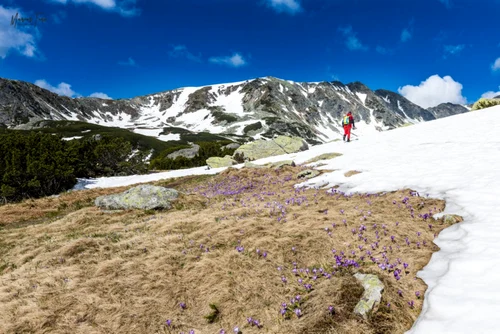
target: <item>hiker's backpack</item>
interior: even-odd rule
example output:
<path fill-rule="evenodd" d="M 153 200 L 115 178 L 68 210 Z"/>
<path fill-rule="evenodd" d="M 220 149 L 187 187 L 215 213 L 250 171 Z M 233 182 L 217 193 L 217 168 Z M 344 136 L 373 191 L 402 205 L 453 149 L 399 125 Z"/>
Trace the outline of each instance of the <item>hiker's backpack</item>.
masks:
<path fill-rule="evenodd" d="M 349 125 L 350 123 L 350 117 L 348 116 L 344 116 L 342 124 L 345 125 Z"/>

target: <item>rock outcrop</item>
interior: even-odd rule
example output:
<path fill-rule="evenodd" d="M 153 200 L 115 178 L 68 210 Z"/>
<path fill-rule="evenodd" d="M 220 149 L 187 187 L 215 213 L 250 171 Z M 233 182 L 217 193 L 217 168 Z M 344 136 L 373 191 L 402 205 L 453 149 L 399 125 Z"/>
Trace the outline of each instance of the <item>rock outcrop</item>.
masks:
<path fill-rule="evenodd" d="M 231 157 L 232 156 L 227 155 L 224 157 L 212 157 L 206 160 L 207 165 L 212 168 L 230 167 L 238 163 Z"/>
<path fill-rule="evenodd" d="M 305 170 L 298 173 L 297 176 L 298 179 L 310 179 L 320 175 L 320 172 L 316 170 L 310 169 L 306 170 Z"/>
<path fill-rule="evenodd" d="M 238 154 L 242 155 L 245 160 L 256 160 L 268 157 L 303 151 L 308 149 L 308 145 L 302 138 L 294 137 L 279 136 L 271 140 L 258 140 L 241 146 L 235 151 L 235 155 Z"/>
<path fill-rule="evenodd" d="M 167 158 L 174 159 L 180 156 L 190 159 L 194 158 L 198 153 L 200 149 L 200 146 L 195 144 L 190 148 L 182 149 L 181 149 L 172 153 L 168 155 L 167 154 Z"/>
<path fill-rule="evenodd" d="M 139 185 L 141 186 L 134 187 L 122 193 L 98 197 L 95 201 L 96 206 L 104 210 L 120 210 L 139 209 L 143 210 L 166 209 L 171 209 L 171 202 L 178 198 L 178 192 L 174 189 L 148 185 Z"/>
<path fill-rule="evenodd" d="M 360 300 L 354 309 L 354 313 L 366 319 L 367 319 L 370 313 L 378 306 L 380 302 L 382 297 L 382 293 L 384 289 L 384 285 L 376 275 L 356 273 L 354 276 L 357 280 L 361 282 L 365 290 Z"/>

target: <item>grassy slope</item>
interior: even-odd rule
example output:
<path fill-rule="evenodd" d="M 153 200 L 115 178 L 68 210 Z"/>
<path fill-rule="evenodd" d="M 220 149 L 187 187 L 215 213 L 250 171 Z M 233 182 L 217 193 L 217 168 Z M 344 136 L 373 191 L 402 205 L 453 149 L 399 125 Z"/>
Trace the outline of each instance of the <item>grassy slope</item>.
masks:
<path fill-rule="evenodd" d="M 183 194 L 170 211 L 160 212 L 137 211 L 106 213 L 91 206 L 93 198 L 100 194 L 121 191 L 125 188 L 74 192 L 55 198 L 49 198 L 0 207 L 0 250 L 3 254 L 0 266 L 0 332 L 100 333 L 105 332 L 136 333 L 177 333 L 195 328 L 195 333 L 218 333 L 222 327 L 229 333 L 235 325 L 246 333 L 402 333 L 410 327 L 420 312 L 423 300 L 415 296 L 415 291 L 425 292 L 426 286 L 415 275 L 429 260 L 432 253 L 438 249 L 431 241 L 446 225 L 441 221 L 432 222 L 419 218 L 418 213 L 438 212 L 444 209 L 444 201 L 409 196 L 409 190 L 385 194 L 329 195 L 323 190 L 297 190 L 292 187 L 297 181 L 294 177 L 302 167 L 289 167 L 277 171 L 266 169 L 229 170 L 217 176 L 196 176 L 162 181 L 157 184 L 182 190 Z M 385 285 L 382 304 L 368 321 L 353 315 L 352 311 L 364 290 L 352 276 L 355 271 L 377 273 Z M 410 264 L 398 282 L 392 273 L 381 269 L 364 254 L 367 249 L 380 261 L 384 252 L 393 264 L 399 259 Z M 297 305 L 304 314 L 299 318 L 290 311 L 288 320 L 280 315 L 281 304 L 298 295 L 302 296 Z M 335 268 L 332 248 L 358 261 L 360 268 Z M 214 302 L 221 313 L 211 325 L 205 318 Z M 246 317 L 258 319 L 263 325 L 262 330 L 246 324 Z M 334 275 L 329 279 L 318 274 L 320 269 Z M 335 315 L 328 314 L 328 305 L 335 306 Z M 415 218 L 410 217 L 410 205 L 415 211 Z M 358 236 L 362 224 L 368 229 Z M 165 326 L 166 319 L 172 320 L 172 327 Z M 234 248 L 239 245 L 245 248 L 241 253 Z M 182 302 L 188 306 L 184 311 L 178 305 Z M 269 253 L 264 259 L 257 251 Z M 291 272 L 296 263 L 298 275 Z M 309 292 L 304 283 L 313 285 Z M 280 220 L 282 206 L 286 213 Z M 413 309 L 408 304 L 412 299 L 415 304 Z M 318 270 L 315 280 L 313 270 Z"/>

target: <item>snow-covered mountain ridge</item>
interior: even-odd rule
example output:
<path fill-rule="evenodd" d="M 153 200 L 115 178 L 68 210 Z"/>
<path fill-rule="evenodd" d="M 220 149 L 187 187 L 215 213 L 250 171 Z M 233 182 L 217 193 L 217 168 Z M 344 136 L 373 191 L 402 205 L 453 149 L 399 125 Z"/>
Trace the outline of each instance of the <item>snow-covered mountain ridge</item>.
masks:
<path fill-rule="evenodd" d="M 385 90 L 372 91 L 360 82 L 346 84 L 336 81 L 330 82 L 302 83 L 267 77 L 239 82 L 199 87 L 187 87 L 129 99 L 107 100 L 96 98 L 70 98 L 58 95 L 26 82 L 0 79 L 0 125 L 15 127 L 37 120 L 77 120 L 101 125 L 135 129 L 139 128 L 160 129 L 167 127 L 181 127 L 193 131 L 206 131 L 211 133 L 247 135 L 256 138 L 270 138 L 279 134 L 300 136 L 310 143 L 327 142 L 340 137 L 342 116 L 348 111 L 353 111 L 358 131 L 362 133 L 386 130 L 468 111 L 462 106 L 447 104 L 425 110 L 396 93 Z"/>

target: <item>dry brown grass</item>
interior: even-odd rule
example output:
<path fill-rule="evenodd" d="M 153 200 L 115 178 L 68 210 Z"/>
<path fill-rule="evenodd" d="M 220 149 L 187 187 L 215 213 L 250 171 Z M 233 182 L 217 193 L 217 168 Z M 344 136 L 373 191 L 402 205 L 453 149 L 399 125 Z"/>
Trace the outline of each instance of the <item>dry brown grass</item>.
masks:
<path fill-rule="evenodd" d="M 440 221 L 433 222 L 432 230 L 428 228 L 429 221 L 418 217 L 419 213 L 444 210 L 443 201 L 409 195 L 409 190 L 383 194 L 343 196 L 339 194 L 327 194 L 325 190 L 295 190 L 293 177 L 301 168 L 286 167 L 277 171 L 269 169 L 230 169 L 216 176 L 169 180 L 162 183 L 185 191 L 170 211 L 160 212 L 133 211 L 106 213 L 85 204 L 82 209 L 72 205 L 83 199 L 87 203 L 98 195 L 123 189 L 84 191 L 67 194 L 57 199 L 45 199 L 32 202 L 35 214 L 23 214 L 27 203 L 0 208 L 4 212 L 19 212 L 19 218 L 25 222 L 44 216 L 43 212 L 54 210 L 63 203 L 68 203 L 62 217 L 35 224 L 19 224 L 12 214 L 0 234 L 0 333 L 177 333 L 194 329 L 196 333 L 218 333 L 222 327 L 230 334 L 237 324 L 243 333 L 402 333 L 412 325 L 421 310 L 422 300 L 415 297 L 415 291 L 425 292 L 426 285 L 414 275 L 426 264 L 437 247 L 431 241 L 446 226 Z M 355 271 L 378 274 L 385 285 L 382 304 L 367 322 L 353 315 L 352 311 L 364 289 L 352 276 Z M 410 265 L 398 282 L 392 274 L 377 267 L 367 256 L 362 262 L 359 257 L 369 248 L 380 261 L 384 246 L 392 264 L 399 258 Z M 301 296 L 302 317 L 292 316 L 287 320 L 280 315 L 281 304 L 297 295 Z M 335 268 L 332 248 L 358 260 L 360 268 Z M 205 318 L 211 311 L 209 304 L 216 304 L 221 312 L 217 321 L 210 325 Z M 360 228 L 361 224 L 366 225 L 366 243 L 350 230 Z M 314 281 L 312 271 L 320 269 L 329 273 L 335 272 L 330 279 L 320 276 Z M 246 317 L 258 318 L 264 326 L 260 329 L 246 324 Z M 405 196 L 415 210 L 415 218 L 411 218 L 409 210 L 402 202 Z M 311 274 L 293 275 L 294 262 L 298 269 L 309 269 Z M 278 203 L 286 207 L 286 216 L 278 222 L 280 211 Z M 313 286 L 310 292 L 297 282 L 299 278 Z M 308 199 L 300 205 L 285 202 L 291 199 Z M 377 241 L 375 231 L 379 233 L 379 247 L 372 251 L 370 245 Z M 216 194 L 229 188 L 237 191 L 231 194 Z M 335 306 L 335 315 L 328 314 L 328 305 Z M 268 253 L 266 258 L 258 255 L 255 249 Z M 173 320 L 171 329 L 164 324 L 167 319 Z M 241 253 L 234 248 L 239 244 L 245 248 Z M 416 301 L 413 309 L 406 303 L 411 300 Z M 405 244 L 404 237 L 411 239 L 410 247 Z M 182 302 L 188 306 L 184 311 L 178 305 Z M 417 240 L 427 244 L 416 247 Z"/>
<path fill-rule="evenodd" d="M 349 171 L 344 174 L 345 177 L 350 177 L 357 174 L 360 174 L 361 172 L 353 170 L 354 171 Z"/>

